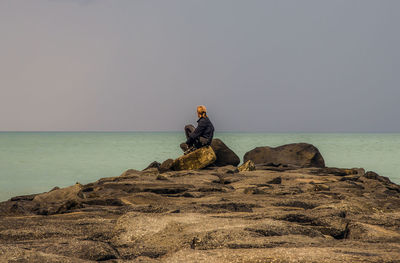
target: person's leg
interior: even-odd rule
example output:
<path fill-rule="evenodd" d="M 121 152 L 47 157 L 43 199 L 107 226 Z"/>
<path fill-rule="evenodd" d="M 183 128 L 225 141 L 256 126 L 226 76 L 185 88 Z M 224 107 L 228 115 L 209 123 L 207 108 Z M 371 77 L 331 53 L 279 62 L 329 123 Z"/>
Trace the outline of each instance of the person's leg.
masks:
<path fill-rule="evenodd" d="M 195 129 L 195 128 L 194 126 L 190 124 L 191 125 L 186 125 L 184 129 L 185 131 L 186 138 L 188 139 L 190 135 Z"/>
<path fill-rule="evenodd" d="M 194 126 L 190 124 L 191 125 L 186 125 L 184 129 L 187 140 L 188 139 L 190 135 L 195 129 L 195 127 Z M 185 152 L 189 149 L 189 147 L 185 142 L 180 144 L 180 148 Z"/>

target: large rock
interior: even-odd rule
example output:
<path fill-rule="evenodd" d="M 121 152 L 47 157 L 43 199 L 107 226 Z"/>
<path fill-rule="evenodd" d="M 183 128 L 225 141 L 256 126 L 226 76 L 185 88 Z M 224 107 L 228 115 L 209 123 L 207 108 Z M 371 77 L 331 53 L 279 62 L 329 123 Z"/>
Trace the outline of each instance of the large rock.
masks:
<path fill-rule="evenodd" d="M 238 156 L 229 148 L 219 139 L 213 139 L 211 145 L 211 146 L 215 153 L 217 158 L 214 164 L 218 166 L 222 166 L 231 165 L 237 166 L 240 162 L 240 160 Z"/>
<path fill-rule="evenodd" d="M 206 147 L 203 147 L 192 152 L 186 155 L 184 155 L 174 160 L 173 164 L 172 164 L 171 168 L 176 171 L 183 170 L 194 170 L 203 168 L 213 163 L 214 163 L 217 158 L 216 155 L 213 150 L 210 146 Z"/>
<path fill-rule="evenodd" d="M 264 147 L 258 147 L 248 152 L 244 156 L 244 162 L 251 160 L 256 164 L 283 165 L 290 165 L 304 167 L 325 167 L 325 163 L 323 158 L 318 149 L 314 146 L 310 144 L 304 143 L 297 143 L 293 144 L 289 144 L 281 146 L 275 148 L 266 146 Z"/>

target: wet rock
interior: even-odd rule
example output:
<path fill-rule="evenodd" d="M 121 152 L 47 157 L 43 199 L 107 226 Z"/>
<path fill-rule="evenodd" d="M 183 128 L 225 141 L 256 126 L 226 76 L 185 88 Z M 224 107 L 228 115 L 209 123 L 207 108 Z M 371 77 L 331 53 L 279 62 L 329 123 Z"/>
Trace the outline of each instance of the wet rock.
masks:
<path fill-rule="evenodd" d="M 230 165 L 237 166 L 240 162 L 240 160 L 238 156 L 228 147 L 219 139 L 213 139 L 211 145 L 211 146 L 214 151 L 216 155 L 216 160 L 214 164 L 218 166 L 223 166 Z"/>
<path fill-rule="evenodd" d="M 314 146 L 310 144 L 304 143 L 297 143 L 293 144 L 289 144 L 281 146 L 275 148 L 266 146 L 264 147 L 258 147 L 248 152 L 244 156 L 244 162 L 251 160 L 256 164 L 266 164 L 270 163 L 277 165 L 295 165 L 301 167 L 325 167 L 325 163 L 323 158 L 318 149 Z"/>
<path fill-rule="evenodd" d="M 256 170 L 256 168 L 254 162 L 250 160 L 247 161 L 240 166 L 238 168 L 240 172 L 247 171 L 252 171 Z"/>
<path fill-rule="evenodd" d="M 172 169 L 176 171 L 185 170 L 194 170 L 203 168 L 215 162 L 216 158 L 216 156 L 212 148 L 208 146 L 209 147 L 203 147 L 192 152 L 186 155 L 184 155 L 174 160 L 173 164 L 172 165 Z"/>

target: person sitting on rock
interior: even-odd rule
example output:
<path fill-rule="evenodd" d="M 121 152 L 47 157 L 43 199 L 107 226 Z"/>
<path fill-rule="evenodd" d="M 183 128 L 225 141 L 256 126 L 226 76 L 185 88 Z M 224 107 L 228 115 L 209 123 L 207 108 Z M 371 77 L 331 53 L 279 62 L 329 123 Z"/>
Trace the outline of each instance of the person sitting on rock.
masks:
<path fill-rule="evenodd" d="M 186 143 L 182 143 L 180 146 L 184 153 L 186 154 L 191 152 L 202 147 L 211 145 L 213 137 L 214 131 L 214 127 L 207 115 L 206 107 L 202 105 L 197 107 L 197 114 L 199 119 L 197 121 L 198 125 L 195 129 L 193 125 L 185 125 L 185 134 L 187 139 Z"/>

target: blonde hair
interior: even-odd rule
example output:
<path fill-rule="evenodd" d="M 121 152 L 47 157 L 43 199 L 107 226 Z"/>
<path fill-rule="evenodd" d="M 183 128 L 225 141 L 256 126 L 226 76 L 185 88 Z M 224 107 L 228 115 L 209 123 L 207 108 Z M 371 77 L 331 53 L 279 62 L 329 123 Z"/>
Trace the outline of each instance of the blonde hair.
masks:
<path fill-rule="evenodd" d="M 198 106 L 197 107 L 197 112 L 200 116 L 205 117 L 207 117 L 207 113 L 206 112 L 207 110 L 205 106 L 204 105 L 200 105 Z"/>

